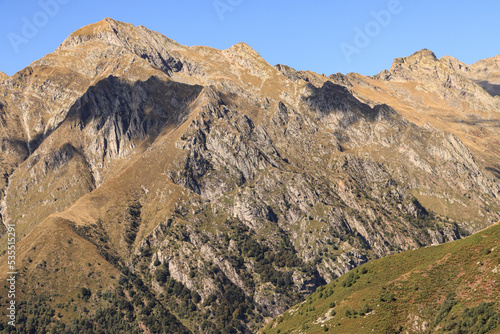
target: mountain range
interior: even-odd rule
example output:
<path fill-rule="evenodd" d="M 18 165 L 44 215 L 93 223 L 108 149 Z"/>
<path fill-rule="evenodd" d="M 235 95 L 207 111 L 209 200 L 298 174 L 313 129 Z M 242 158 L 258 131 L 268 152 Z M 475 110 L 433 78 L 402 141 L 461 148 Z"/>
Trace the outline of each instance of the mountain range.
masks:
<path fill-rule="evenodd" d="M 204 46 L 184 46 L 159 33 L 108 18 L 79 29 L 66 38 L 57 49 L 10 77 L 0 72 L 0 188 L 1 204 L 0 245 L 0 276 L 3 280 L 8 270 L 8 226 L 15 226 L 17 327 L 21 332 L 40 333 L 136 333 L 252 333 L 320 288 L 366 262 L 405 251 L 457 240 L 487 228 L 500 220 L 500 55 L 467 65 L 448 55 L 439 59 L 425 48 L 407 57 L 395 59 L 391 68 L 371 77 L 351 73 L 326 76 L 281 65 L 270 66 L 254 49 L 242 42 L 222 51 Z M 2 301 L 0 331 L 13 332 L 5 322 L 8 288 L 0 290 Z"/>

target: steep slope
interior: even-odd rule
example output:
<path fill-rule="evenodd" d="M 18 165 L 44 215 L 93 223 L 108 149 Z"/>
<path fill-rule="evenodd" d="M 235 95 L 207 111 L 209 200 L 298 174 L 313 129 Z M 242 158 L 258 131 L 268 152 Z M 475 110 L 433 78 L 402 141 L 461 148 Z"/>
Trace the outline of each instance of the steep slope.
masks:
<path fill-rule="evenodd" d="M 367 263 L 319 289 L 305 301 L 293 307 L 266 326 L 260 333 L 321 333 L 325 332 L 346 333 L 500 333 L 500 288 L 498 278 L 500 274 L 500 257 L 498 248 L 500 236 L 500 223 L 465 239 L 442 245 L 405 252 Z"/>
<path fill-rule="evenodd" d="M 19 149 L 17 155 L 10 155 L 14 148 L 1 149 L 6 167 L 2 222 L 15 224 L 17 236 L 18 289 L 20 324 L 26 330 L 35 320 L 29 305 L 38 305 L 46 311 L 40 328 L 96 332 L 104 318 L 118 332 L 131 329 L 154 332 L 166 324 L 156 322 L 158 316 L 168 318 L 179 331 L 205 332 L 255 332 L 267 317 L 276 316 L 324 284 L 366 261 L 409 249 L 455 240 L 490 225 L 499 218 L 500 182 L 491 163 L 500 152 L 479 153 L 499 137 L 488 137 L 478 144 L 429 115 L 430 125 L 415 120 L 411 113 L 433 99 L 432 108 L 458 113 L 447 94 L 457 97 L 461 89 L 471 90 L 462 103 L 480 103 L 481 111 L 497 118 L 496 100 L 472 80 L 462 77 L 424 51 L 412 57 L 410 69 L 396 66 L 387 78 L 366 78 L 355 74 L 326 77 L 310 72 L 299 72 L 282 65 L 272 67 L 244 42 L 223 51 L 200 46 L 186 47 L 145 28 L 106 19 L 72 33 L 57 50 L 0 83 L 0 98 L 5 99 L 4 142 Z M 426 92 L 400 88 L 414 86 L 414 81 L 442 83 L 447 72 L 462 83 Z M 416 103 L 402 106 L 400 95 Z M 4 251 L 0 272 L 7 273 Z M 430 61 L 436 74 L 424 70 Z M 1 245 L 5 251 L 7 239 L 4 235 Z M 469 129 L 482 129 L 476 124 L 470 124 Z M 67 283 L 59 289 L 55 282 Z"/>

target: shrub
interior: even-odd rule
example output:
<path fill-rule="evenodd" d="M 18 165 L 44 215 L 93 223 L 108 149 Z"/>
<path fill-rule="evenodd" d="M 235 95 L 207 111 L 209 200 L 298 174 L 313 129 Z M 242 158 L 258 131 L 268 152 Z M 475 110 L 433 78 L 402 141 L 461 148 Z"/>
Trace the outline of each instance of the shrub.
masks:
<path fill-rule="evenodd" d="M 342 286 L 345 287 L 349 287 L 356 283 L 356 282 L 360 277 L 359 275 L 353 272 L 351 272 L 342 283 Z"/>
<path fill-rule="evenodd" d="M 359 313 L 359 315 L 363 316 L 368 313 L 372 311 L 372 309 L 366 304 L 364 304 L 360 309 L 358 313 Z"/>
<path fill-rule="evenodd" d="M 453 307 L 453 306 L 457 304 L 455 300 L 455 294 L 453 293 L 449 293 L 441 305 L 433 325 L 437 325 L 440 321 L 446 317 Z"/>
<path fill-rule="evenodd" d="M 83 287 L 83 288 L 80 289 L 80 295 L 83 300 L 88 301 L 92 295 L 91 290 L 88 289 Z"/>
<path fill-rule="evenodd" d="M 495 311 L 494 304 L 492 303 L 483 303 L 473 308 L 466 308 L 460 316 L 445 323 L 442 327 L 444 332 L 463 333 L 471 334 L 482 333 L 488 333 L 499 325 L 500 321 L 500 313 Z"/>
<path fill-rule="evenodd" d="M 158 282 L 161 283 L 166 283 L 169 273 L 167 269 L 165 268 L 158 268 L 155 273 L 155 277 Z"/>

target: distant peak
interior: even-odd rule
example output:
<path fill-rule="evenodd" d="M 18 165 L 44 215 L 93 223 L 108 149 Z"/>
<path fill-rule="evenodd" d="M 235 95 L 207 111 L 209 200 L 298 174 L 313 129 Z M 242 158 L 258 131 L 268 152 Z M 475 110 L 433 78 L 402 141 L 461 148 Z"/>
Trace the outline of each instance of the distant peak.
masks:
<path fill-rule="evenodd" d="M 456 58 L 452 56 L 446 55 L 444 56 L 439 59 L 440 61 L 449 62 L 458 62 L 460 61 Z"/>
<path fill-rule="evenodd" d="M 439 61 L 435 54 L 431 51 L 427 49 L 423 49 L 416 52 L 411 55 L 406 57 L 402 57 L 394 59 L 390 72 L 393 73 L 400 71 L 398 69 L 402 66 L 404 67 L 408 65 L 415 64 L 415 65 L 420 64 L 427 64 L 436 62 L 440 62 Z"/>
<path fill-rule="evenodd" d="M 479 60 L 476 62 L 470 65 L 471 68 L 486 68 L 491 67 L 496 69 L 500 68 L 500 54 L 493 57 L 491 57 Z"/>
<path fill-rule="evenodd" d="M 425 48 L 424 49 L 417 51 L 410 56 L 406 58 L 430 58 L 437 61 L 438 59 L 435 54 L 430 50 Z"/>
<path fill-rule="evenodd" d="M 236 44 L 227 49 L 228 50 L 234 51 L 237 52 L 241 52 L 254 53 L 258 55 L 258 53 L 251 47 L 247 44 L 243 42 L 240 42 Z"/>
<path fill-rule="evenodd" d="M 1 71 L 0 72 L 0 80 L 1 80 L 5 79 L 9 77 L 8 75 Z"/>
<path fill-rule="evenodd" d="M 120 21 L 117 21 L 109 17 L 104 18 L 101 22 L 104 21 L 111 23 L 116 23 Z"/>
<path fill-rule="evenodd" d="M 259 53 L 247 44 L 243 42 L 240 42 L 236 44 L 225 50 L 225 51 L 230 53 L 231 54 L 241 56 L 245 58 L 249 58 L 247 57 L 258 59 L 262 59 L 262 58 Z"/>
<path fill-rule="evenodd" d="M 470 69 L 468 65 L 462 62 L 456 58 L 448 55 L 445 55 L 439 59 L 440 62 L 446 66 L 456 71 L 469 71 Z"/>
<path fill-rule="evenodd" d="M 244 48 L 252 49 L 249 45 L 243 42 L 241 42 L 234 44 L 233 47 L 237 47 Z"/>

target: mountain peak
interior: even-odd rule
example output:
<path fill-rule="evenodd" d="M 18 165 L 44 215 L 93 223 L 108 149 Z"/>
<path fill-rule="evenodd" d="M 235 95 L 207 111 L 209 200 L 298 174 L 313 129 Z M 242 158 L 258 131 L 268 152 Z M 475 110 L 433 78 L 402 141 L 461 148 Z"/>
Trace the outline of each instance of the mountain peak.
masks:
<path fill-rule="evenodd" d="M 248 56 L 250 55 L 254 57 L 261 58 L 260 54 L 247 44 L 243 42 L 238 42 L 240 43 L 235 44 L 226 50 L 234 54 L 246 55 Z"/>
<path fill-rule="evenodd" d="M 405 58 L 417 58 L 421 59 L 425 58 L 429 58 L 437 61 L 438 60 L 435 54 L 430 50 L 425 48 L 423 49 L 418 51 L 412 54 L 411 56 Z"/>
<path fill-rule="evenodd" d="M 0 72 L 0 80 L 3 80 L 9 77 L 8 75 L 1 71 Z"/>
<path fill-rule="evenodd" d="M 263 77 L 267 76 L 267 72 L 272 69 L 272 66 L 267 63 L 261 56 L 261 55 L 246 43 L 240 42 L 223 51 L 227 55 L 237 63 L 247 69 L 252 73 L 257 76 Z"/>
<path fill-rule="evenodd" d="M 439 60 L 441 63 L 458 72 L 466 72 L 470 71 L 469 66 L 456 58 L 446 55 L 442 57 Z"/>
<path fill-rule="evenodd" d="M 80 45 L 96 40 L 110 44 L 125 47 L 134 50 L 141 49 L 145 47 L 156 49 L 159 45 L 166 45 L 173 49 L 178 49 L 183 47 L 181 45 L 157 32 L 148 29 L 143 26 L 134 26 L 134 24 L 117 21 L 111 18 L 106 18 L 98 22 L 82 27 L 71 34 L 64 40 L 58 49 L 63 49 Z"/>
<path fill-rule="evenodd" d="M 130 29 L 135 27 L 129 23 L 125 23 L 114 20 L 110 18 L 106 18 L 102 20 L 85 26 L 77 30 L 70 35 L 74 37 L 79 36 L 97 36 L 100 34 L 108 32 L 116 32 L 117 28 L 121 29 L 126 28 Z"/>
<path fill-rule="evenodd" d="M 116 21 L 110 18 L 106 18 L 98 22 L 90 24 L 79 29 L 70 34 L 63 42 L 58 49 L 63 49 L 84 44 L 91 41 L 100 40 L 112 44 L 123 46 L 123 44 L 118 36 L 120 34 L 129 34 L 134 28 L 133 24 L 124 23 Z"/>
<path fill-rule="evenodd" d="M 438 59 L 435 54 L 431 51 L 427 49 L 423 49 L 421 50 L 416 52 L 409 56 L 405 57 L 400 57 L 395 59 L 391 68 L 391 72 L 400 65 L 404 63 L 405 64 L 413 64 L 428 63 L 438 61 Z"/>
<path fill-rule="evenodd" d="M 499 55 L 492 57 L 480 60 L 470 65 L 470 68 L 476 70 L 474 71 L 485 72 L 487 73 L 494 72 L 497 76 L 500 72 L 500 53 Z"/>
<path fill-rule="evenodd" d="M 241 49 L 255 51 L 253 48 L 246 43 L 242 42 L 240 42 L 235 44 L 230 48 Z"/>
<path fill-rule="evenodd" d="M 483 88 L 490 94 L 494 96 L 500 96 L 500 55 L 480 60 L 474 63 L 469 66 L 471 72 L 470 77 L 474 80 Z"/>

